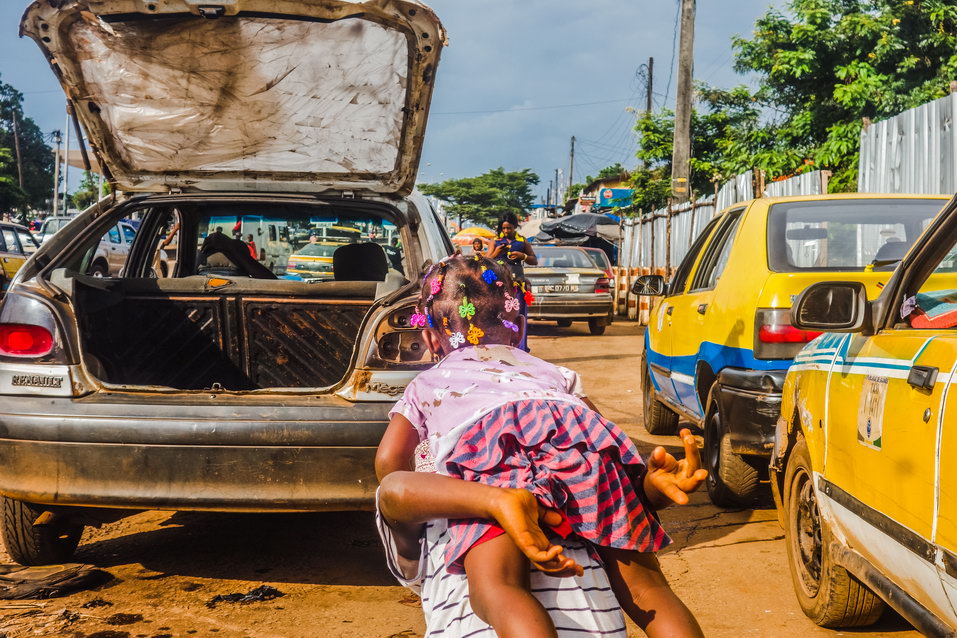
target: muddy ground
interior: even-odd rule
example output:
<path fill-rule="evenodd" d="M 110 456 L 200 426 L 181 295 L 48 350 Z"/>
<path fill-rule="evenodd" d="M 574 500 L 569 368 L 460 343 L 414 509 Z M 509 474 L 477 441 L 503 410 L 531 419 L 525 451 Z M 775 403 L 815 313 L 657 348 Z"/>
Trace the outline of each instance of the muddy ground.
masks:
<path fill-rule="evenodd" d="M 197 636 L 271 638 L 321 637 L 336 638 L 409 638 L 423 635 L 424 625 L 416 599 L 392 581 L 385 567 L 370 513 L 253 516 L 152 511 L 86 532 L 76 559 L 109 571 L 116 579 L 101 588 L 47 601 L 0 602 L 0 634 L 12 638 L 24 636 L 63 636 L 79 638 L 164 638 Z M 792 593 L 782 534 L 770 502 L 753 509 L 730 511 L 713 508 L 704 494 L 696 494 L 689 506 L 667 510 L 661 515 L 675 543 L 661 554 L 664 572 L 700 620 L 708 637 L 892 636 L 902 638 L 920 635 L 890 611 L 875 628 L 839 633 L 818 628 L 804 617 Z M 642 427 L 637 359 L 641 348 L 641 331 L 635 324 L 624 322 L 613 325 L 602 337 L 591 337 L 581 323 L 565 329 L 535 323 L 531 344 L 534 354 L 582 372 L 587 390 L 604 414 L 621 425 L 645 453 L 658 444 L 674 447 L 675 439 L 649 436 Z M 276 588 L 285 595 L 265 603 L 206 605 L 215 596 L 250 590 L 263 584 Z M 644 635 L 633 626 L 628 636 Z M 0 550 L 0 563 L 11 562 Z"/>

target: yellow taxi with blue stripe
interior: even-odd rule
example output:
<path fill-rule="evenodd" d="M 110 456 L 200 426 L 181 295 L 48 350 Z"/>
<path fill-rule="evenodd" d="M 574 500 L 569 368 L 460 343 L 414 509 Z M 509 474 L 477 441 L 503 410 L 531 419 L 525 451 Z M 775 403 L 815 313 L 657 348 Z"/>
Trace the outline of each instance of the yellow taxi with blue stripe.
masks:
<path fill-rule="evenodd" d="M 810 287 L 796 300 L 793 321 L 797 330 L 828 331 L 801 351 L 786 377 L 771 469 L 772 487 L 785 533 L 794 589 L 805 613 L 819 625 L 834 627 L 863 626 L 876 621 L 886 601 L 927 636 L 957 635 L 957 339 L 957 198 L 946 207 L 908 251 L 876 300 L 869 301 L 864 285 L 838 276 Z"/>
<path fill-rule="evenodd" d="M 679 416 L 701 427 L 704 437 L 703 463 L 709 472 L 708 493 L 715 505 L 732 506 L 751 500 L 766 478 L 786 372 L 800 349 L 820 333 L 791 326 L 791 308 L 794 298 L 811 284 L 832 279 L 858 281 L 870 299 L 877 296 L 898 261 L 946 203 L 946 198 L 932 196 L 836 194 L 832 195 L 757 199 L 733 206 L 714 217 L 696 239 L 666 285 L 662 277 L 646 276 L 638 278 L 633 292 L 660 296 L 652 306 L 643 355 L 644 424 L 651 434 L 674 433 Z"/>

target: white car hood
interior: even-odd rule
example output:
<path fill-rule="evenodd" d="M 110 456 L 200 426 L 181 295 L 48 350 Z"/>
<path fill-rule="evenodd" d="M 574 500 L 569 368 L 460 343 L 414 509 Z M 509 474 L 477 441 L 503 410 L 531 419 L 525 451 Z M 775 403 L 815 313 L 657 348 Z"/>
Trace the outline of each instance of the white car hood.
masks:
<path fill-rule="evenodd" d="M 119 189 L 126 191 L 187 190 L 301 191 L 356 190 L 405 194 L 413 189 L 425 131 L 435 72 L 446 37 L 441 24 L 432 10 L 416 1 L 251 0 L 39 0 L 29 6 L 21 23 L 21 34 L 33 38 L 48 57 L 87 134 L 92 149 Z"/>

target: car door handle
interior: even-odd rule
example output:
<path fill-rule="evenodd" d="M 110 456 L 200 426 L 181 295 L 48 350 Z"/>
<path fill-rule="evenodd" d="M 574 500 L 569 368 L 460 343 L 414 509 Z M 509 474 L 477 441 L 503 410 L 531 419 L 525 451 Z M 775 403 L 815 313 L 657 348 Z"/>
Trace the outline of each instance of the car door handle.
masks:
<path fill-rule="evenodd" d="M 907 380 L 908 384 L 917 389 L 928 390 L 933 390 L 936 383 L 939 371 L 938 367 L 932 367 L 916 365 L 910 369 Z"/>
<path fill-rule="evenodd" d="M 666 311 L 666 314 L 670 316 L 673 314 L 674 307 L 673 306 L 669 306 Z"/>
<path fill-rule="evenodd" d="M 705 314 L 707 310 L 708 304 L 700 304 L 697 306 L 697 310 L 698 314 L 704 315 Z"/>

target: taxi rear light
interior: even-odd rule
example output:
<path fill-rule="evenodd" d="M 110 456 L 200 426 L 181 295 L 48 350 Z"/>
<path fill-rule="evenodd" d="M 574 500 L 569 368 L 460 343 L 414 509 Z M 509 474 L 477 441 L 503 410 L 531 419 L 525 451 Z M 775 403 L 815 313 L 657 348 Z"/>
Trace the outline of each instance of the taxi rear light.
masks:
<path fill-rule="evenodd" d="M 417 367 L 432 364 L 432 356 L 422 336 L 421 328 L 413 326 L 411 318 L 414 311 L 413 306 L 406 306 L 391 312 L 380 320 L 376 328 L 374 349 L 367 358 L 366 366 L 371 368 L 412 366 Z"/>
<path fill-rule="evenodd" d="M 19 357 L 42 357 L 51 353 L 54 347 L 54 338 L 52 333 L 44 327 L 35 325 L 12 323 L 0 324 L 0 355 Z"/>
<path fill-rule="evenodd" d="M 602 277 L 597 279 L 595 286 L 595 293 L 609 293 L 611 284 L 610 279 L 606 277 Z"/>
<path fill-rule="evenodd" d="M 818 337 L 821 333 L 797 329 L 791 325 L 790 309 L 784 308 L 771 309 L 767 308 L 757 309 L 755 319 L 754 358 L 759 359 L 793 359 L 806 344 Z"/>

